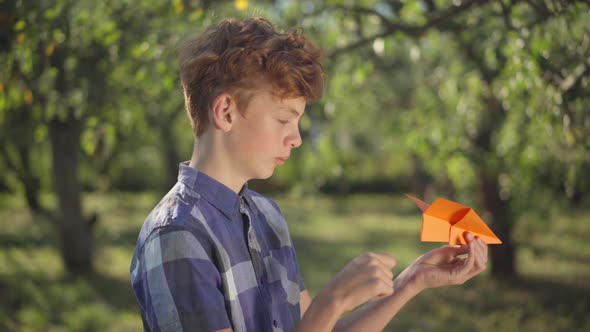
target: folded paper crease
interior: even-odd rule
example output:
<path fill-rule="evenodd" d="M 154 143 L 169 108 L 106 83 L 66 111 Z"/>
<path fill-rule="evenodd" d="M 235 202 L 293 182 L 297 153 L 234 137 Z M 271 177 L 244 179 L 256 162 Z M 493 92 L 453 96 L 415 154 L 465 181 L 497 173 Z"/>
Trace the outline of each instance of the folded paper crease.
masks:
<path fill-rule="evenodd" d="M 466 244 L 462 234 L 467 231 L 480 238 L 487 244 L 501 244 L 501 241 L 477 214 L 474 210 L 469 207 L 459 203 L 442 198 L 437 199 L 431 205 L 413 196 L 406 194 L 423 212 L 423 217 L 421 231 L 421 241 L 428 242 L 447 242 L 451 245 L 456 244 Z"/>

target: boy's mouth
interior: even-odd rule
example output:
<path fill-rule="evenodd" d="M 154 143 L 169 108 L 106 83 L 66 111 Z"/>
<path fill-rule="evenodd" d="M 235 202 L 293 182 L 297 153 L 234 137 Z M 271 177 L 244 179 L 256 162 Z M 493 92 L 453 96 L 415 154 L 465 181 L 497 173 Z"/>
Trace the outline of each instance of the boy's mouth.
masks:
<path fill-rule="evenodd" d="M 278 157 L 276 158 L 275 159 L 275 160 L 278 165 L 282 165 L 287 161 L 288 157 Z"/>

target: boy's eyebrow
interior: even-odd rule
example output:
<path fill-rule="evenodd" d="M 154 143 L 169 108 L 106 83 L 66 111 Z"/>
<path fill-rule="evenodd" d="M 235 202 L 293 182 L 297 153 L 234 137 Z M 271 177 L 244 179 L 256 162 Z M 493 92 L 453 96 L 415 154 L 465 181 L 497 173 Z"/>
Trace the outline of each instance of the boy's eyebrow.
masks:
<path fill-rule="evenodd" d="M 285 106 L 285 108 L 296 116 L 298 117 L 302 114 L 293 108 L 288 106 L 287 106 Z"/>

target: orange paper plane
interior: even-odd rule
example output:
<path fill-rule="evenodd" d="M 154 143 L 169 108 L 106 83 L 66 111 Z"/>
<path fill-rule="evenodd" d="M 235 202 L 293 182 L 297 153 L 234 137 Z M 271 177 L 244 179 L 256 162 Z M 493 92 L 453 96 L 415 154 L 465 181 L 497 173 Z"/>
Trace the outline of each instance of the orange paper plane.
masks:
<path fill-rule="evenodd" d="M 421 241 L 428 242 L 447 242 L 451 245 L 456 244 L 467 244 L 463 237 L 463 233 L 467 231 L 480 238 L 487 244 L 502 244 L 501 240 L 492 232 L 474 210 L 467 206 L 446 199 L 440 198 L 436 200 L 430 205 L 413 196 L 406 194 L 409 198 L 413 200 L 416 204 L 423 212 L 423 216 L 421 232 Z"/>

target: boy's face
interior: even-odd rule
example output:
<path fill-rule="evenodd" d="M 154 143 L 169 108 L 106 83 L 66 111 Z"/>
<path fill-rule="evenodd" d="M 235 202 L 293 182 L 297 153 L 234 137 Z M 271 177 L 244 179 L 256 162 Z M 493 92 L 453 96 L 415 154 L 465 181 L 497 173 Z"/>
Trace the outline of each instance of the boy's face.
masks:
<path fill-rule="evenodd" d="M 289 157 L 292 149 L 300 146 L 302 142 L 298 127 L 299 121 L 304 111 L 306 103 L 304 97 L 281 99 L 274 96 L 267 90 L 262 90 L 253 96 L 246 109 L 236 115 L 236 121 L 229 132 L 229 145 L 235 165 L 233 167 L 236 171 L 237 175 L 246 179 L 263 179 L 268 178 L 273 174 L 275 167 L 283 165 Z"/>

